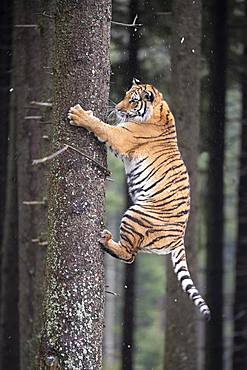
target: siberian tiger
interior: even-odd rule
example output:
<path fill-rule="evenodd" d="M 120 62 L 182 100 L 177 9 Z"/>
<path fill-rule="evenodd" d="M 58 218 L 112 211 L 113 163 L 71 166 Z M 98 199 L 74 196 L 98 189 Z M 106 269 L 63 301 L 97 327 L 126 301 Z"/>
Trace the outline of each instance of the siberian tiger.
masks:
<path fill-rule="evenodd" d="M 174 270 L 183 289 L 208 321 L 210 317 L 210 310 L 194 285 L 189 273 L 186 258 L 184 242 L 185 231 L 190 209 L 190 192 L 189 177 L 178 147 L 174 117 L 162 95 L 155 87 L 149 84 L 142 84 L 134 78 L 133 85 L 122 100 L 115 107 L 116 113 L 121 121 L 117 126 L 112 126 L 103 122 L 94 116 L 91 111 L 86 111 L 79 105 L 70 108 L 68 115 L 71 124 L 83 127 L 95 134 L 99 140 L 105 143 L 116 153 L 120 156 L 124 163 L 129 191 L 134 205 L 127 210 L 122 219 L 120 229 L 120 241 L 116 242 L 112 239 L 112 235 L 107 229 L 102 232 L 100 241 L 108 252 L 128 263 L 133 262 L 138 251 L 160 254 L 171 254 Z"/>

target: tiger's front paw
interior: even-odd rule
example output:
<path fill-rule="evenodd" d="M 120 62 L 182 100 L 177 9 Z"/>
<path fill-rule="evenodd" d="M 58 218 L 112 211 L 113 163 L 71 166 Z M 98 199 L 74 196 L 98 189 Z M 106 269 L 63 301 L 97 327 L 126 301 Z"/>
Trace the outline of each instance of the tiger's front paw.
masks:
<path fill-rule="evenodd" d="M 68 116 L 69 121 L 70 119 L 70 123 L 71 125 L 80 126 L 84 126 L 83 122 L 84 123 L 85 123 L 87 118 L 94 115 L 92 111 L 86 111 L 78 104 L 69 109 Z"/>
<path fill-rule="evenodd" d="M 110 231 L 109 233 L 109 231 L 105 229 L 105 231 L 104 229 L 101 233 L 100 243 L 104 246 L 107 246 L 108 241 L 111 239 L 112 239 L 112 235 Z"/>

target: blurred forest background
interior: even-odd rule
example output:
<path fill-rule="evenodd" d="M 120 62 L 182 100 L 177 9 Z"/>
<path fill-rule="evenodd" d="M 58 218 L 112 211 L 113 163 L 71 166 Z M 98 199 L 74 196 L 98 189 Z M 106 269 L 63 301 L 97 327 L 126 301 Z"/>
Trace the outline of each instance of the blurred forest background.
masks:
<path fill-rule="evenodd" d="M 196 312 L 193 305 L 183 294 L 172 274 L 168 256 L 139 255 L 133 265 L 125 265 L 105 254 L 106 299 L 103 356 L 105 370 L 247 370 L 247 71 L 247 0 L 189 0 L 112 0 L 111 41 L 110 50 L 111 74 L 109 112 L 131 85 L 132 78 L 136 77 L 145 83 L 151 83 L 161 91 L 175 115 L 180 146 L 192 179 L 193 207 L 187 240 L 189 263 L 193 278 L 212 310 L 212 321 L 206 324 Z M 47 244 L 47 165 L 32 165 L 32 161 L 51 153 L 52 100 L 53 82 L 54 0 L 14 1 L 2 0 L 0 7 L 0 108 L 1 114 L 0 137 L 0 212 L 1 282 L 0 362 L 2 370 L 27 369 L 25 362 L 32 352 L 35 323 L 40 314 L 41 288 L 44 272 L 44 260 Z M 113 180 L 107 183 L 106 200 L 106 224 L 117 239 L 121 217 L 129 202 L 122 163 L 108 152 L 108 164 Z M 21 56 L 21 63 L 15 66 L 16 55 Z"/>

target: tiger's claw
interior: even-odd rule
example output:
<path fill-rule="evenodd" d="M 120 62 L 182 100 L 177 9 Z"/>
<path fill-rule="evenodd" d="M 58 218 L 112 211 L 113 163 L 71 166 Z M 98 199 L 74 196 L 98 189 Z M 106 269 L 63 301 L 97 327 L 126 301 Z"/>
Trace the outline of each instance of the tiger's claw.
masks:
<path fill-rule="evenodd" d="M 109 240 L 112 239 L 112 235 L 110 231 L 109 233 L 109 231 L 105 229 L 105 231 L 104 229 L 101 233 L 101 237 L 100 240 L 99 240 L 102 245 L 106 246 Z"/>
<path fill-rule="evenodd" d="M 82 121 L 88 116 L 92 117 L 93 116 L 93 112 L 91 110 L 87 111 L 86 111 L 78 104 L 76 104 L 76 105 L 70 108 L 68 114 L 68 119 L 70 120 L 70 124 L 73 125 L 78 126 L 82 125 L 83 122 Z"/>

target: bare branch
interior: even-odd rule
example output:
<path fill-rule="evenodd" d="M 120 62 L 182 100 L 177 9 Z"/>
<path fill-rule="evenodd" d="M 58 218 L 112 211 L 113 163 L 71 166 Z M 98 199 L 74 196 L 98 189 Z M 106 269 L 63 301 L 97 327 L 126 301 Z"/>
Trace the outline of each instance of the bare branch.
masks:
<path fill-rule="evenodd" d="M 38 25 L 36 24 L 18 24 L 13 26 L 16 28 L 33 28 L 38 29 Z"/>
<path fill-rule="evenodd" d="M 33 206 L 34 205 L 47 205 L 47 198 L 45 197 L 44 196 L 43 200 L 27 201 L 25 201 L 21 202 L 25 205 Z"/>
<path fill-rule="evenodd" d="M 38 238 L 34 238 L 30 240 L 32 241 L 30 242 L 35 243 L 41 246 L 46 246 L 48 245 L 48 241 L 46 240 L 42 240 L 39 236 Z"/>
<path fill-rule="evenodd" d="M 41 120 L 42 118 L 42 116 L 25 116 L 24 119 L 27 120 Z"/>
<path fill-rule="evenodd" d="M 111 21 L 111 23 L 119 26 L 132 27 L 140 27 L 144 25 L 142 24 L 137 24 L 136 21 L 138 17 L 138 15 L 136 15 L 134 19 L 132 24 L 123 23 L 121 22 Z"/>
<path fill-rule="evenodd" d="M 65 145 L 64 147 L 55 152 L 48 156 L 38 159 L 33 160 L 32 164 L 34 165 L 47 162 L 47 161 L 51 160 L 61 154 L 68 149 L 68 145 Z"/>
<path fill-rule="evenodd" d="M 120 296 L 120 294 L 110 291 L 106 290 L 105 292 L 112 295 L 116 296 Z"/>
<path fill-rule="evenodd" d="M 112 174 L 111 173 L 107 168 L 103 166 L 98 162 L 85 154 L 78 149 L 72 146 L 67 144 L 68 148 L 77 152 L 89 160 L 93 162 L 105 172 L 108 176 Z"/>
<path fill-rule="evenodd" d="M 31 101 L 30 104 L 35 106 L 44 107 L 52 107 L 52 103 L 48 102 L 47 102 Z"/>
<path fill-rule="evenodd" d="M 45 247 L 43 246 L 48 246 L 48 241 L 41 241 L 37 244 L 39 245 Z"/>
<path fill-rule="evenodd" d="M 167 16 L 168 15 L 172 15 L 172 12 L 170 11 L 166 11 L 168 12 L 159 12 L 155 13 L 158 15 L 163 15 Z"/>
<path fill-rule="evenodd" d="M 61 154 L 68 149 L 70 149 L 78 153 L 89 160 L 96 164 L 99 167 L 105 172 L 107 176 L 111 176 L 111 172 L 105 167 L 95 160 L 85 154 L 78 149 L 68 144 L 65 144 L 65 146 L 57 151 L 48 156 L 38 159 L 33 160 L 32 164 L 34 165 L 44 163 L 55 158 L 56 157 Z"/>
<path fill-rule="evenodd" d="M 47 140 L 51 140 L 50 139 L 48 135 L 43 135 L 42 138 L 43 139 L 49 141 Z"/>

